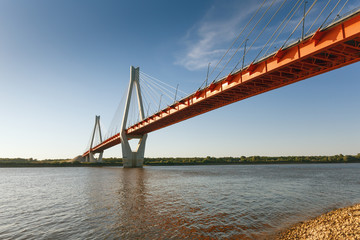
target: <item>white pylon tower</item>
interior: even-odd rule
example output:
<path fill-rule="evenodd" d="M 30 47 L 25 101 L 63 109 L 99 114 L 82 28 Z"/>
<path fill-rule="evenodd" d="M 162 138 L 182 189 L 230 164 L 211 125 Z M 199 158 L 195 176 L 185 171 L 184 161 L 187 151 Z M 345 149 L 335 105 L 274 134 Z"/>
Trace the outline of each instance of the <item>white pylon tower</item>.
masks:
<path fill-rule="evenodd" d="M 102 137 L 100 123 L 100 116 L 95 116 L 95 123 L 91 139 L 91 141 L 89 149 L 89 153 L 86 157 L 86 162 L 102 162 L 103 151 L 100 152 L 99 155 L 98 159 L 95 158 L 93 152 L 92 154 L 91 150 L 93 146 L 94 140 L 96 132 L 97 129 L 100 138 L 100 142 L 102 142 Z"/>
<path fill-rule="evenodd" d="M 132 65 L 130 68 L 130 81 L 129 85 L 124 113 L 122 121 L 121 130 L 120 134 L 122 151 L 123 164 L 124 168 L 139 168 L 143 167 L 144 156 L 145 150 L 145 145 L 147 137 L 147 133 L 141 136 L 131 136 L 131 138 L 138 138 L 139 140 L 136 151 L 132 151 L 126 131 L 126 127 L 131 99 L 132 91 L 135 84 L 138 103 L 138 107 L 140 116 L 140 120 L 144 120 L 144 111 L 139 82 L 139 67 L 135 68 Z"/>

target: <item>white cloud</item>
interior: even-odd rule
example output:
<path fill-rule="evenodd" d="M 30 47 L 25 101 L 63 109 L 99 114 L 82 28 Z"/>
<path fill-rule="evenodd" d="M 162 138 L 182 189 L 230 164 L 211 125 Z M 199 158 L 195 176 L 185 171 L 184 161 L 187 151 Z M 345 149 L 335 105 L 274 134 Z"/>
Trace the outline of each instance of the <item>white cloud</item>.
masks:
<path fill-rule="evenodd" d="M 196 70 L 206 68 L 209 62 L 215 64 L 227 50 L 231 43 L 243 26 L 241 24 L 250 17 L 257 8 L 257 5 L 252 2 L 246 4 L 237 2 L 228 5 L 226 9 L 222 9 L 222 12 L 216 11 L 217 7 L 216 4 L 211 8 L 209 10 L 202 20 L 191 29 L 188 32 L 182 41 L 185 45 L 185 52 L 178 56 L 175 63 L 183 66 L 189 70 Z M 217 4 L 224 4 L 222 2 Z"/>
<path fill-rule="evenodd" d="M 214 4 L 207 12 L 204 17 L 189 30 L 182 40 L 183 48 L 182 53 L 177 56 L 175 64 L 180 65 L 190 70 L 206 69 L 210 61 L 212 66 L 215 66 L 231 45 L 233 41 L 246 25 L 251 18 L 255 13 L 263 1 L 240 1 L 236 0 L 224 3 L 225 1 L 215 0 Z M 292 10 L 297 0 L 284 2 L 284 0 L 275 0 L 273 1 L 267 1 L 242 35 L 238 42 L 234 45 L 230 52 L 220 64 L 219 71 L 225 65 L 228 60 L 245 38 L 249 38 L 247 45 L 247 50 L 252 48 L 246 55 L 245 65 L 250 63 L 253 60 L 275 51 L 285 43 L 286 39 L 288 44 L 299 39 L 302 33 L 301 20 L 303 16 L 303 4 L 301 0 L 293 16 Z M 314 5 L 306 19 L 305 24 L 305 34 L 325 6 L 326 2 L 319 1 Z M 321 15 L 309 32 L 310 33 L 318 28 L 335 5 L 329 5 Z M 238 66 L 237 63 L 241 63 L 243 50 L 243 44 L 237 54 L 227 66 L 231 72 L 231 67 Z M 292 17 L 290 21 L 282 31 L 282 26 L 278 29 L 279 24 L 289 17 L 289 12 Z M 258 24 L 253 33 L 248 37 L 247 35 L 260 18 L 259 26 Z M 298 27 L 291 37 L 288 37 L 297 25 Z M 280 28 L 282 32 L 276 40 L 275 38 L 280 30 Z M 338 5 L 335 12 L 338 12 L 342 6 Z M 346 6 L 343 11 L 344 13 L 350 6 Z M 259 39 L 257 35 L 263 33 Z M 274 37 L 273 32 L 278 31 Z M 306 8 L 309 9 L 310 5 L 309 3 Z M 266 12 L 268 6 L 270 10 Z M 331 20 L 335 17 L 331 15 Z M 277 16 L 273 17 L 277 12 Z M 265 17 L 262 18 L 263 13 Z M 279 12 L 276 11 L 280 8 Z"/>

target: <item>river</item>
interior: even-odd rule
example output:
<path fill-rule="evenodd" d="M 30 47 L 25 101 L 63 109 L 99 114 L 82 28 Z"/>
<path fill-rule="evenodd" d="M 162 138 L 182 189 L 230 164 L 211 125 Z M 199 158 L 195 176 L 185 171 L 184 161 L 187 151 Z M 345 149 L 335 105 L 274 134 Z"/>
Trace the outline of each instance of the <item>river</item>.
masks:
<path fill-rule="evenodd" d="M 332 209 L 360 202 L 360 164 L 316 164 L 250 165 L 202 166 L 180 166 L 146 167 L 142 169 L 124 169 L 119 167 L 45 168 L 0 168 L 0 239 L 160 239 L 209 238 L 256 239 L 270 236 L 275 232 L 297 222 L 323 213 Z"/>

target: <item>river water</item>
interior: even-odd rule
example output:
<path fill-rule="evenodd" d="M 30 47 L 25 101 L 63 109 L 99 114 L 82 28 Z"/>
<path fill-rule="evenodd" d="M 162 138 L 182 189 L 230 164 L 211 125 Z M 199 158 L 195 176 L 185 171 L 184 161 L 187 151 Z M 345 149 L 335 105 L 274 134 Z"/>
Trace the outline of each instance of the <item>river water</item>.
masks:
<path fill-rule="evenodd" d="M 0 168 L 0 239 L 185 239 L 209 238 L 214 239 L 256 239 L 270 236 L 275 232 L 292 224 L 336 208 L 360 202 L 360 164 L 295 164 L 293 165 L 254 165 L 146 167 L 142 169 L 124 169 L 119 167 L 79 168 Z"/>

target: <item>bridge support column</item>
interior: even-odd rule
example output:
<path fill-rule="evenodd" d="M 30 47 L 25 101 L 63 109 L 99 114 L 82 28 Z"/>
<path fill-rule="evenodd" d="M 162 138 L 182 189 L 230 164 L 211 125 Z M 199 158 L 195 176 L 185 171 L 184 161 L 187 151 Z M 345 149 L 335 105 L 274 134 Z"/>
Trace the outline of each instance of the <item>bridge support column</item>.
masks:
<path fill-rule="evenodd" d="M 99 153 L 99 158 L 98 156 L 97 160 L 92 152 L 88 152 L 90 153 L 85 157 L 85 162 L 102 162 L 103 152 L 103 151 Z"/>
<path fill-rule="evenodd" d="M 142 99 L 139 82 L 139 68 L 134 68 L 132 65 L 130 68 L 130 80 L 124 112 L 121 129 L 120 136 L 121 140 L 122 152 L 123 164 L 124 168 L 139 168 L 143 167 L 144 156 L 145 150 L 145 145 L 147 137 L 147 133 L 141 136 L 128 136 L 126 133 L 126 126 L 131 99 L 132 91 L 135 84 L 138 103 L 138 107 L 140 116 L 140 120 L 144 120 L 144 111 Z M 128 140 L 133 138 L 138 138 L 139 142 L 136 151 L 132 151 L 131 147 Z"/>
<path fill-rule="evenodd" d="M 123 163 L 124 168 L 139 168 L 143 167 L 145 148 L 147 134 L 143 135 L 139 140 L 136 151 L 132 151 L 125 132 L 124 130 L 120 136 L 121 138 L 122 155 Z"/>
<path fill-rule="evenodd" d="M 94 141 L 95 135 L 97 130 L 99 135 L 100 141 L 101 143 L 102 141 L 102 137 L 100 125 L 100 116 L 96 116 L 95 119 L 95 123 L 93 131 L 90 145 L 89 150 L 89 154 L 86 156 L 85 161 L 88 162 L 102 162 L 103 151 L 99 153 L 99 155 L 98 159 L 95 158 L 93 153 L 91 152 Z"/>

